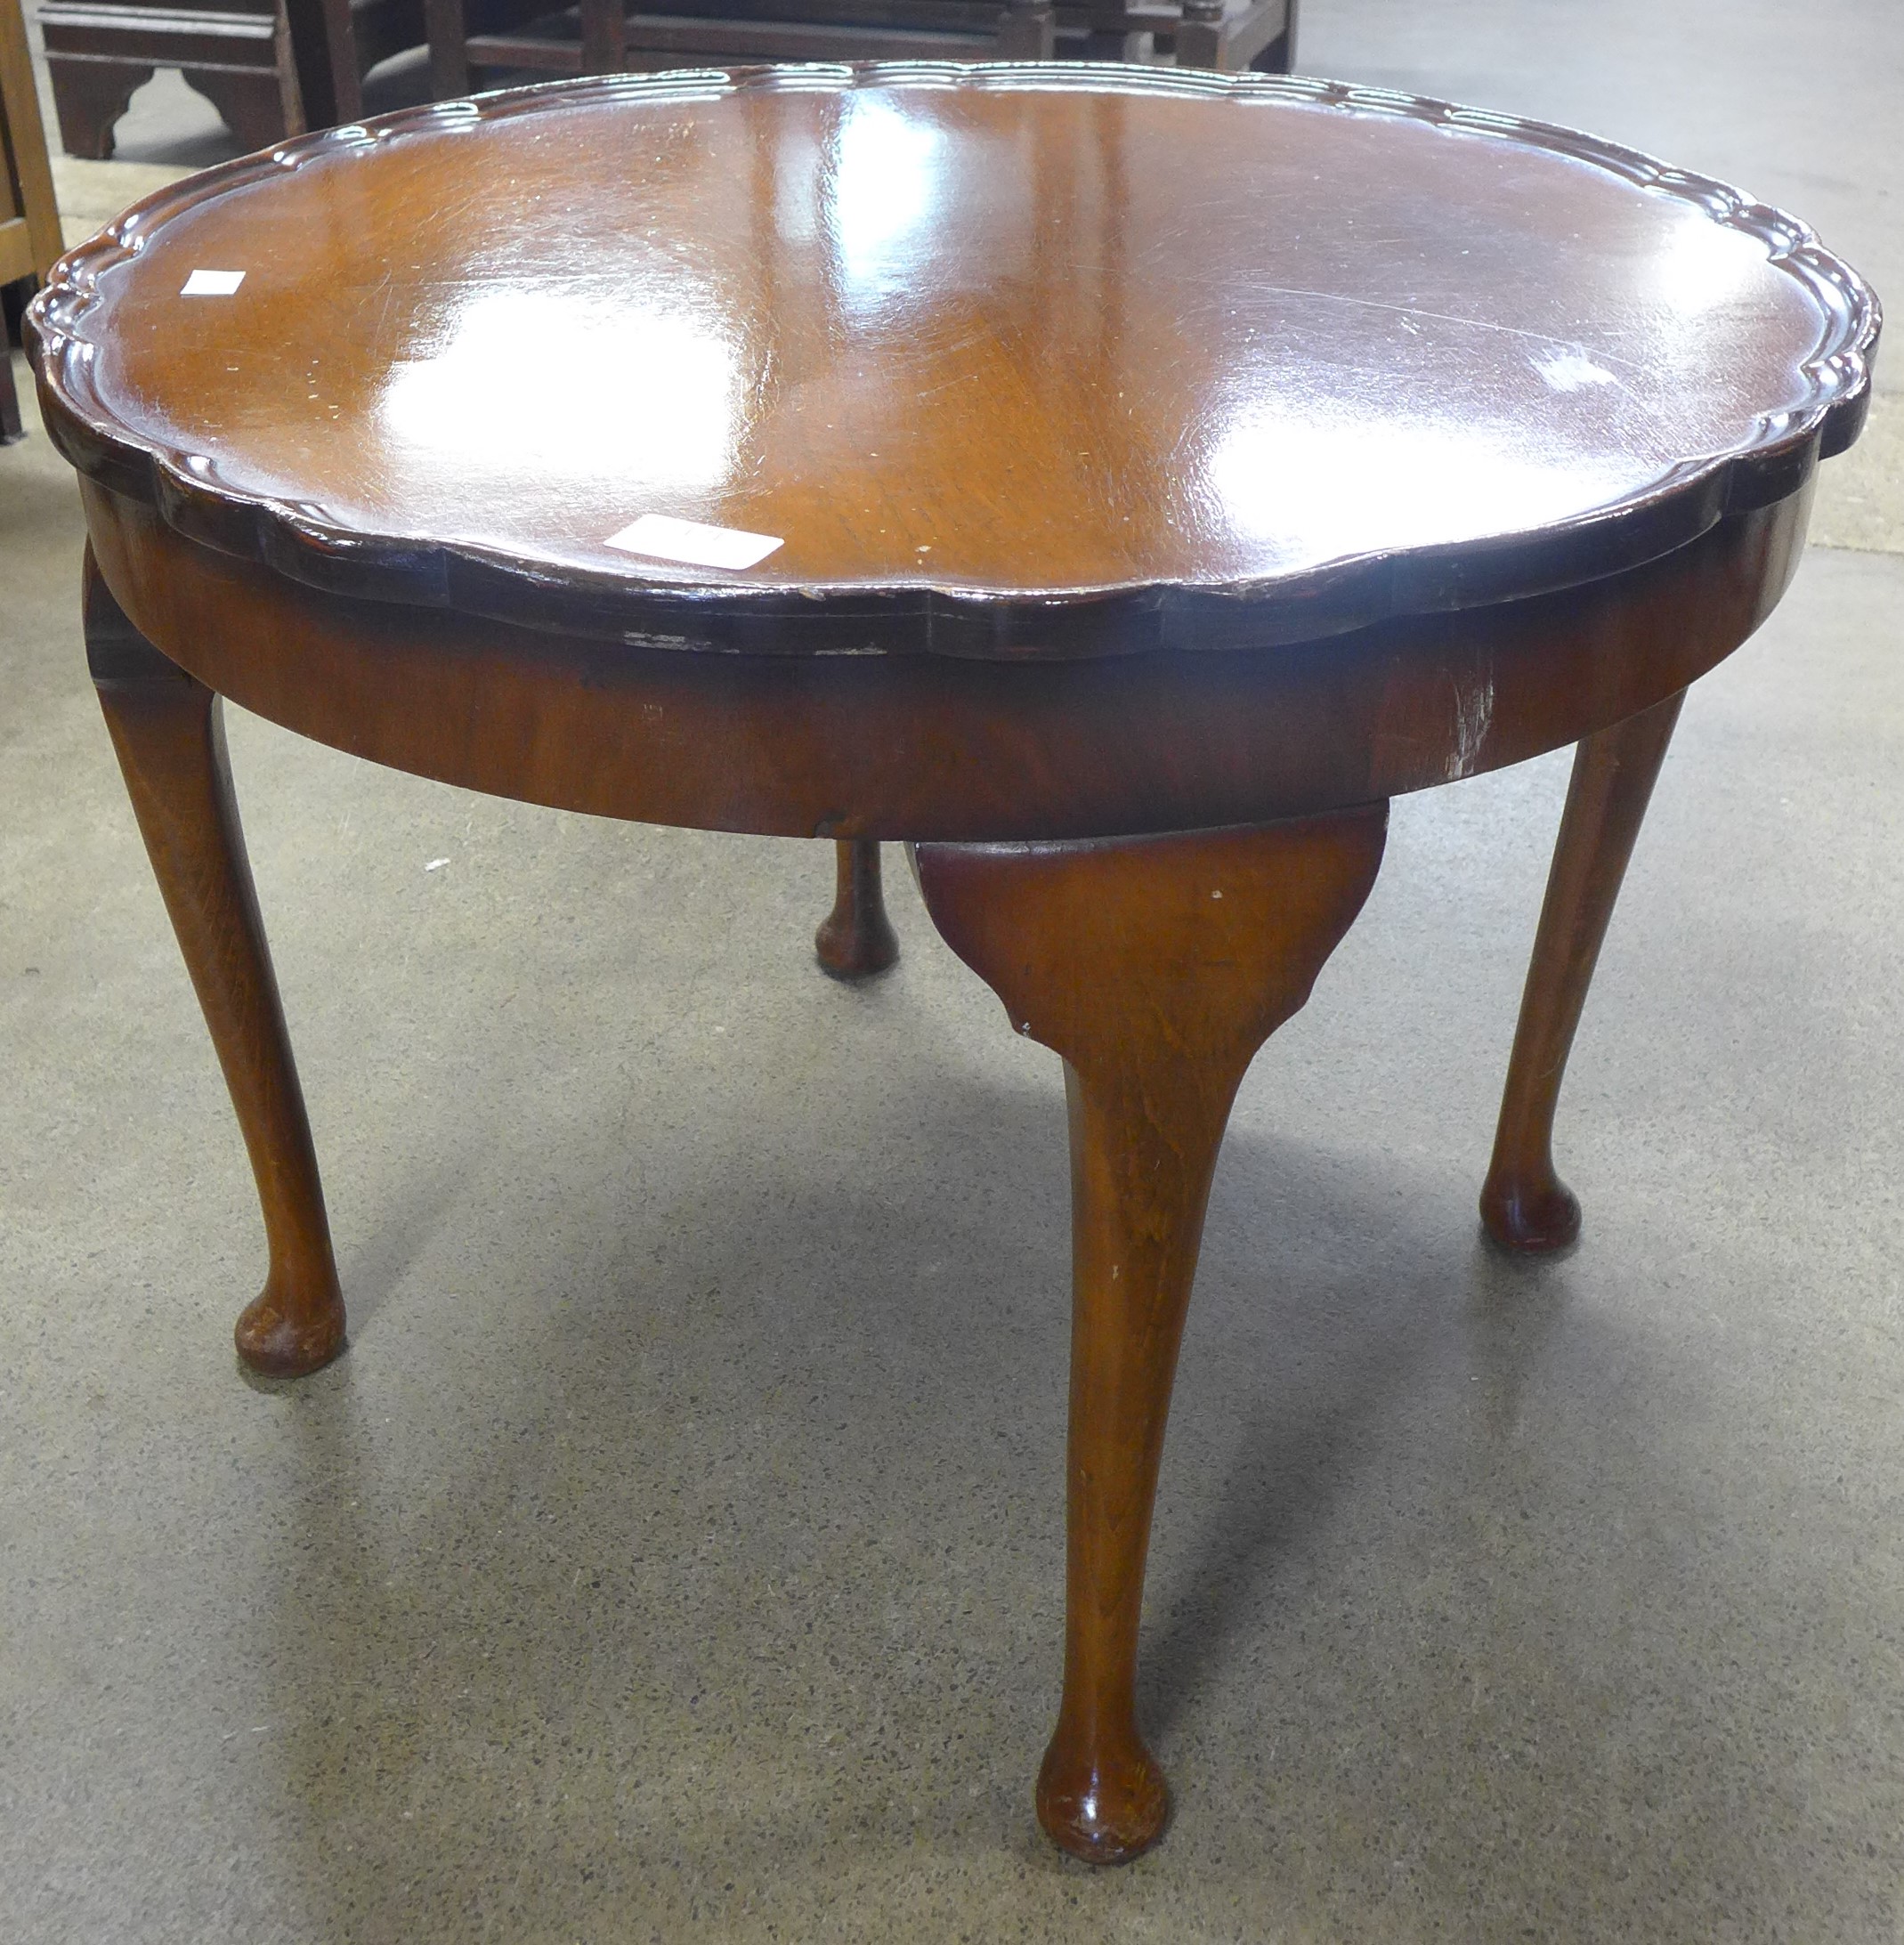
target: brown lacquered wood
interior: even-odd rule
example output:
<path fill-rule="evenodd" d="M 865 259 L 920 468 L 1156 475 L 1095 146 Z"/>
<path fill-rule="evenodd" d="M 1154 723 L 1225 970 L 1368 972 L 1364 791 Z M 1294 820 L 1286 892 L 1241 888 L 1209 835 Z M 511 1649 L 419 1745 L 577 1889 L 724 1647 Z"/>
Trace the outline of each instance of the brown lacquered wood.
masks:
<path fill-rule="evenodd" d="M 1057 1050 L 1065 1061 L 1073 1165 L 1074 1291 L 1067 1474 L 1066 1672 L 1059 1722 L 1038 1780 L 1039 1817 L 1060 1846 L 1096 1862 L 1123 1861 L 1161 1834 L 1169 1804 L 1162 1773 L 1136 1728 L 1133 1689 L 1145 1560 L 1171 1385 L 1215 1162 L 1236 1090 L 1261 1042 L 1298 1009 L 1372 888 L 1386 838 L 1386 804 L 1263 828 L 1119 842 L 916 847 L 915 864 L 928 911 L 949 944 L 1000 994 L 1015 1029 Z"/>
<path fill-rule="evenodd" d="M 1582 743 L 1504 1106 L 1489 1222 L 1521 1247 L 1557 1239 L 1568 1210 L 1550 1162 L 1552 1104 L 1600 939 L 1678 698 L 1771 612 L 1799 559 L 1814 464 L 1857 434 L 1879 321 L 1869 291 L 1797 223 L 1716 184 L 1565 131 L 1328 84 L 1049 66 L 780 71 L 616 80 L 445 105 L 298 144 L 162 193 L 69 258 L 29 314 L 48 429 L 80 471 L 90 542 L 88 645 L 142 823 L 250 1145 L 272 1247 L 271 1277 L 239 1341 L 263 1368 L 307 1369 L 343 1341 L 321 1198 L 217 741 L 215 697 L 364 758 L 480 790 L 603 815 L 837 841 L 843 897 L 820 952 L 860 970 L 878 955 L 878 841 L 911 841 L 940 929 L 1068 1066 L 1074 1168 L 1075 1282 L 1065 1697 L 1039 1794 L 1048 1827 L 1079 1855 L 1114 1860 L 1155 1838 L 1168 1802 L 1132 1706 L 1144 1557 L 1172 1370 L 1216 1147 L 1250 1055 L 1303 996 L 1373 879 L 1388 798 Z M 748 569 L 666 564 L 607 545 L 651 513 L 742 529 L 780 541 Z M 243 269 L 235 297 L 182 301 L 186 273 Z"/>
<path fill-rule="evenodd" d="M 221 1063 L 255 1171 L 271 1259 L 264 1290 L 240 1315 L 235 1332 L 238 1352 L 254 1370 L 277 1378 L 304 1374 L 328 1362 L 344 1345 L 345 1324 L 318 1169 L 233 798 L 217 696 L 161 655 L 133 628 L 98 576 L 89 555 L 85 571 L 85 628 L 89 664 L 146 847 Z"/>
<path fill-rule="evenodd" d="M 1624 571 L 1802 486 L 1819 452 L 1849 440 L 1865 407 L 1877 312 L 1867 288 L 1798 223 L 1715 184 L 1577 134 L 1304 79 L 1044 64 L 619 77 L 424 109 L 300 142 L 163 192 L 81 252 L 36 310 L 48 424 L 77 466 L 202 539 L 338 592 L 725 648 L 747 621 L 795 646 L 824 629 L 866 645 L 982 656 L 1306 639 L 1395 615 L 1456 611 Z M 723 572 L 634 557 L 609 541 L 651 513 L 736 528 L 782 542 L 753 568 Z M 244 269 L 240 292 L 215 305 L 178 294 L 195 266 Z"/>
<path fill-rule="evenodd" d="M 1579 1203 L 1556 1172 L 1552 1147 L 1553 1122 L 1565 1068 L 1614 905 L 1685 696 L 1682 690 L 1647 710 L 1583 740 L 1578 747 L 1514 1040 L 1491 1165 L 1479 1199 L 1483 1224 L 1495 1243 L 1519 1252 L 1552 1252 L 1574 1242 L 1581 1226 Z"/>
<path fill-rule="evenodd" d="M 822 967 L 835 977 L 848 978 L 865 977 L 889 968 L 899 958 L 899 944 L 886 912 L 883 897 L 880 847 L 877 840 L 838 840 L 836 847 L 836 899 L 833 908 L 815 935 L 815 951 Z"/>
<path fill-rule="evenodd" d="M 1258 822 L 1429 787 L 1566 746 L 1680 690 L 1737 647 L 1774 606 L 1800 556 L 1805 496 L 1727 521 L 1672 555 L 1569 592 L 1280 649 L 1000 661 L 913 653 L 820 652 L 703 655 L 320 595 L 291 577 L 186 540 L 150 507 L 84 482 L 88 526 L 103 575 L 142 634 L 220 693 L 287 727 L 372 760 L 473 789 L 605 816 L 780 835 L 965 839 L 1087 837 Z M 857 646 L 857 631 L 840 630 L 830 646 Z"/>

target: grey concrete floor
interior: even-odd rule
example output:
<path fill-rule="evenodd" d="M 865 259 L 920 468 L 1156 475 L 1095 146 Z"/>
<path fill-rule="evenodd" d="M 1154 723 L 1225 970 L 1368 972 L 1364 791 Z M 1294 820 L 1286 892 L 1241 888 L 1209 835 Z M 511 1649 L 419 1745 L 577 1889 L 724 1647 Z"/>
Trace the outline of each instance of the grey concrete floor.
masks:
<path fill-rule="evenodd" d="M 1477 1242 L 1473 1203 L 1566 770 L 1560 756 L 1398 804 L 1388 863 L 1364 920 L 1245 1083 L 1217 1185 L 1167 1453 L 1146 1613 L 1142 1708 L 1179 1804 L 1165 1844 L 1126 1871 L 1096 1875 L 1045 1847 L 1028 1796 L 1058 1685 L 1067 1227 L 1060 1078 L 893 887 L 906 958 L 866 990 L 820 979 L 806 944 L 830 890 L 824 847 L 610 825 L 473 797 L 374 769 L 238 717 L 233 758 L 328 1181 L 353 1328 L 345 1358 L 296 1387 L 242 1382 L 228 1333 L 263 1264 L 244 1156 L 81 668 L 74 600 L 81 530 L 70 481 L 41 437 L 0 459 L 0 1940 L 28 1941 L 995 1940 L 1852 1940 L 1904 1938 L 1904 1248 L 1899 774 L 1904 763 L 1904 519 L 1876 474 L 1871 547 L 1813 551 L 1780 612 L 1689 703 L 1601 966 L 1562 1113 L 1562 1161 L 1588 1212 L 1579 1251 L 1536 1268 L 1503 1264 Z M 1307 65 L 1592 123 L 1798 207 L 1878 280 L 1904 260 L 1896 224 L 1899 10 L 1738 6 L 1310 4 Z"/>

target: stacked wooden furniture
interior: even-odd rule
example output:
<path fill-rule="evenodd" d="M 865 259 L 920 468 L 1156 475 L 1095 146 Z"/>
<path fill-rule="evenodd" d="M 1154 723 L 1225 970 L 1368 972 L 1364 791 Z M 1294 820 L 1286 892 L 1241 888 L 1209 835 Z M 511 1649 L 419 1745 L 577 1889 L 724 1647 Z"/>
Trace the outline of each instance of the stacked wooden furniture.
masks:
<path fill-rule="evenodd" d="M 582 0 L 574 9 L 551 11 L 543 0 L 517 0 L 517 20 L 471 32 L 465 0 L 426 0 L 433 94 L 446 99 L 489 84 L 484 74 L 526 70 L 568 76 L 779 61 L 922 60 L 1045 60 L 1056 53 L 1056 12 L 1049 0 L 642 0 L 631 10 L 623 0 Z"/>
<path fill-rule="evenodd" d="M 1059 8 L 1059 53 L 1144 63 L 1168 55 L 1179 67 L 1287 73 L 1292 71 L 1299 0 L 1076 0 Z"/>
<path fill-rule="evenodd" d="M 1178 66 L 1288 74 L 1293 70 L 1299 0 L 1186 0 L 1172 37 Z M 1130 9 L 1131 12 L 1156 12 L 1153 9 Z"/>
<path fill-rule="evenodd" d="M 62 142 L 70 155 L 103 159 L 113 153 L 114 128 L 135 91 L 160 68 L 177 68 L 189 85 L 213 102 L 236 138 L 247 148 L 263 148 L 290 134 L 352 118 L 361 112 L 361 80 L 370 67 L 425 38 L 421 0 L 312 0 L 288 10 L 277 0 L 41 0 L 38 8 Z M 301 12 L 328 47 L 325 73 L 334 76 L 318 101 L 307 101 L 297 28 Z"/>
<path fill-rule="evenodd" d="M 770 61 L 1098 59 L 1138 61 L 1173 58 L 1177 65 L 1227 70 L 1292 71 L 1298 0 L 583 0 L 568 11 L 550 11 L 547 0 L 496 0 L 489 28 L 474 29 L 464 0 L 426 0 L 433 95 L 460 96 L 497 71 L 531 71 L 573 75 Z"/>
<path fill-rule="evenodd" d="M 0 0 L 0 285 L 8 292 L 8 318 L 48 273 L 61 251 L 61 239 L 29 52 L 19 0 Z M 0 444 L 12 443 L 24 435 L 7 342 L 0 343 Z"/>
<path fill-rule="evenodd" d="M 575 74 L 780 60 L 1173 59 L 1179 66 L 1289 73 L 1292 67 L 1298 0 L 589 0 L 566 10 L 546 0 L 42 0 L 39 10 L 63 146 L 77 157 L 106 158 L 133 93 L 161 68 L 178 68 L 188 84 L 211 101 L 245 147 L 263 148 L 288 134 L 356 118 L 362 113 L 361 77 L 377 63 L 427 39 L 434 96 L 458 96 L 500 70 Z"/>

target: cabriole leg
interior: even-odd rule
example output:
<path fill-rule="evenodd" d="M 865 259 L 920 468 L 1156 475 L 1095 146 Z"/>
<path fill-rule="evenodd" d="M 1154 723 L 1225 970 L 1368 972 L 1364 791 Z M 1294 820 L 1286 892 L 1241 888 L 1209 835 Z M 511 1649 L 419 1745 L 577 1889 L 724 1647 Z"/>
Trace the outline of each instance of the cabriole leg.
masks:
<path fill-rule="evenodd" d="M 88 553 L 85 573 L 85 619 L 89 666 L 152 864 L 226 1079 L 256 1179 L 269 1244 L 269 1274 L 263 1292 L 239 1316 L 235 1334 L 239 1354 L 256 1372 L 279 1378 L 304 1374 L 327 1364 L 344 1347 L 345 1325 L 315 1155 L 250 873 L 231 782 L 218 696 L 162 655 L 134 629 L 107 588 Z"/>
<path fill-rule="evenodd" d="M 838 978 L 864 977 L 888 968 L 899 958 L 899 944 L 887 918 L 883 901 L 880 847 L 877 840 L 836 840 L 837 903 L 815 934 L 815 951 L 822 968 Z"/>
<path fill-rule="evenodd" d="M 1162 1834 L 1170 1802 L 1163 1778 L 1135 1725 L 1134 1689 L 1138 1626 L 1150 1522 L 1175 1366 L 1217 1155 L 1237 1086 L 1261 1042 L 1298 1009 L 1371 889 L 1383 847 L 1388 807 L 1381 805 L 1276 825 L 1148 839 L 1030 845 L 920 845 L 913 855 L 926 903 L 946 941 L 1001 997 L 1015 1027 L 1060 1053 L 1065 1063 L 1073 1173 L 1074 1302 L 1067 1466 L 1067 1581 L 1065 1677 L 1059 1719 L 1037 1784 L 1039 1819 L 1058 1845 L 1084 1860 L 1112 1864 L 1138 1855 Z"/>
<path fill-rule="evenodd" d="M 1480 1197 L 1480 1214 L 1488 1235 L 1503 1248 L 1527 1252 L 1551 1252 L 1573 1242 L 1580 1228 L 1579 1202 L 1557 1175 L 1552 1152 L 1552 1126 L 1564 1072 L 1592 975 L 1624 873 L 1684 698 L 1682 690 L 1654 707 L 1579 742 L 1513 1043 L 1491 1164 Z"/>

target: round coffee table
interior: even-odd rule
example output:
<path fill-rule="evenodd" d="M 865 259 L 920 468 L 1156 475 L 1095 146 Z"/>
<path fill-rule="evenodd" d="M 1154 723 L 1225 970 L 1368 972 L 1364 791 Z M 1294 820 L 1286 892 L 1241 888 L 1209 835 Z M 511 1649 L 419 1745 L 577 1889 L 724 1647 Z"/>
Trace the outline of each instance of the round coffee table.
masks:
<path fill-rule="evenodd" d="M 1066 1070 L 1075 1191 L 1066 1651 L 1060 1719 L 1037 1787 L 1045 1828 L 1081 1857 L 1119 1860 L 1155 1839 L 1169 1800 L 1132 1714 L 1142 1575 L 1171 1386 L 1213 1165 L 1236 1087 L 1265 1037 L 1298 1009 L 1373 883 L 1391 796 L 1580 743 L 1482 1210 L 1509 1247 L 1556 1247 L 1578 1226 L 1549 1141 L 1560 1074 L 1602 933 L 1685 687 L 1745 639 L 1777 603 L 1799 555 L 1814 464 L 1856 436 L 1879 321 L 1871 293 L 1800 224 L 1718 185 L 1571 133 L 1323 83 L 1105 69 L 907 66 L 619 77 L 433 107 L 299 141 L 163 191 L 67 258 L 31 313 L 47 425 L 84 479 L 88 657 L 147 843 L 245 1131 L 270 1235 L 269 1279 L 237 1326 L 245 1360 L 280 1376 L 323 1365 L 345 1329 L 317 1169 L 239 831 L 219 727 L 220 696 L 342 750 L 489 792 L 619 817 L 852 845 L 830 952 L 841 970 L 879 959 L 876 842 L 906 840 L 934 922 Z"/>

